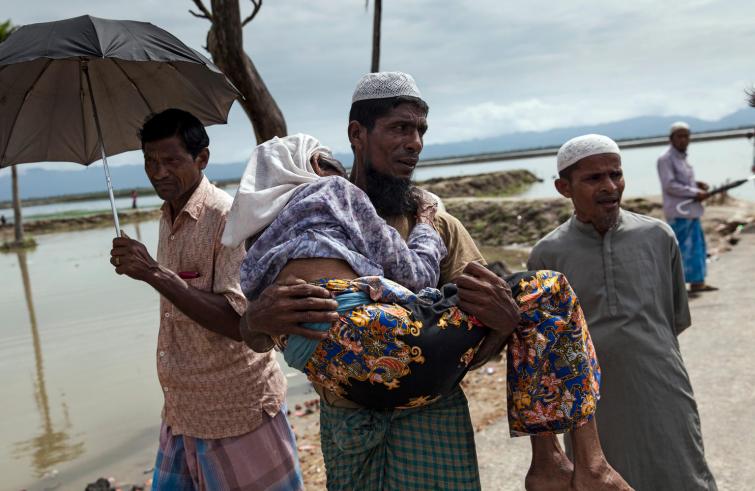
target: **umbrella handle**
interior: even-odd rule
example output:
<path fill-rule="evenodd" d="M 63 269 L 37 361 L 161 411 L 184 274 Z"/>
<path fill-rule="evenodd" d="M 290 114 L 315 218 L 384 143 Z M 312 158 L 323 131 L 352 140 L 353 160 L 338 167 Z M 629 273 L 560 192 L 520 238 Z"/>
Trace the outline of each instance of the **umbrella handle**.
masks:
<path fill-rule="evenodd" d="M 687 199 L 677 204 L 676 207 L 677 212 L 682 215 L 688 215 L 690 212 L 685 208 L 689 205 L 694 202 L 695 202 L 695 199 Z"/>
<path fill-rule="evenodd" d="M 101 128 L 95 101 L 93 94 L 93 90 L 89 74 L 87 60 L 81 60 L 81 67 L 86 79 L 96 127 L 103 165 L 111 208 L 115 225 L 116 237 L 121 237 L 120 224 L 114 197 L 111 178 L 104 145 Z"/>

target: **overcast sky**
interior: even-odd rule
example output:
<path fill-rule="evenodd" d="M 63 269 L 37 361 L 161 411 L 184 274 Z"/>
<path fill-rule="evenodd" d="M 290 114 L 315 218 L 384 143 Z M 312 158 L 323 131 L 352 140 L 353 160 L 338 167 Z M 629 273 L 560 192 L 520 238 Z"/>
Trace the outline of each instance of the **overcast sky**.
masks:
<path fill-rule="evenodd" d="M 631 0 L 507 1 L 497 0 L 385 0 L 383 10 L 381 70 L 403 70 L 413 74 L 431 108 L 426 143 L 454 141 L 514 132 L 611 121 L 633 116 L 685 114 L 713 120 L 745 106 L 743 90 L 755 81 L 755 3 L 751 0 Z M 245 47 L 286 116 L 289 132 L 308 132 L 337 151 L 349 150 L 345 132 L 352 88 L 370 64 L 372 12 L 365 11 L 365 0 L 266 0 L 257 18 L 245 28 Z M 202 53 L 209 22 L 189 15 L 192 0 L 35 0 L 4 2 L 1 17 L 22 24 L 62 19 L 87 13 L 101 17 L 148 21 L 168 30 Z M 245 161 L 255 143 L 250 125 L 243 111 L 235 104 L 228 125 L 210 129 L 213 162 Z M 115 158 L 115 163 L 141 162 L 141 156 L 132 152 Z M 250 11 L 250 2 L 241 0 L 242 15 Z"/>

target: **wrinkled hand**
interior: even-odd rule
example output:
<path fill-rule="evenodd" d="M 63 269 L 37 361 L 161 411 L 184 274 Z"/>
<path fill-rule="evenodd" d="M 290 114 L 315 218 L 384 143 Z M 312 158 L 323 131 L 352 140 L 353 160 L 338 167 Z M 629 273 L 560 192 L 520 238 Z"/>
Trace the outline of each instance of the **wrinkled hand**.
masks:
<path fill-rule="evenodd" d="M 141 280 L 146 280 L 155 270 L 159 268 L 159 264 L 152 258 L 143 244 L 130 238 L 124 231 L 121 236 L 113 239 L 110 262 L 115 268 L 115 272 L 120 275 L 126 275 L 134 279 Z"/>
<path fill-rule="evenodd" d="M 520 318 L 519 308 L 514 299 L 509 285 L 503 280 L 483 266 L 475 262 L 467 264 L 462 273 L 456 280 L 460 302 L 459 306 L 467 313 L 475 316 L 478 320 L 501 336 L 507 338 L 518 325 Z"/>
<path fill-rule="evenodd" d="M 696 183 L 697 187 L 703 191 L 707 191 L 709 190 L 709 186 L 707 183 L 700 181 L 696 181 Z"/>
<path fill-rule="evenodd" d="M 265 289 L 257 299 L 249 303 L 244 317 L 246 321 L 241 324 L 242 335 L 244 339 L 252 337 L 254 332 L 259 332 L 272 336 L 278 336 L 286 334 L 295 334 L 312 339 L 321 340 L 327 338 L 328 332 L 318 332 L 302 327 L 301 323 L 317 323 L 324 322 L 331 323 L 337 321 L 339 317 L 336 311 L 338 304 L 327 289 L 309 284 L 300 279 L 288 278 Z"/>
<path fill-rule="evenodd" d="M 417 201 L 417 207 L 416 218 L 418 223 L 423 223 L 433 225 L 438 208 L 438 204 L 435 198 L 433 198 L 430 194 L 420 191 Z"/>
<path fill-rule="evenodd" d="M 700 201 L 701 202 L 708 198 L 710 196 L 708 192 L 706 191 L 702 191 L 698 192 L 695 198 L 696 201 Z"/>

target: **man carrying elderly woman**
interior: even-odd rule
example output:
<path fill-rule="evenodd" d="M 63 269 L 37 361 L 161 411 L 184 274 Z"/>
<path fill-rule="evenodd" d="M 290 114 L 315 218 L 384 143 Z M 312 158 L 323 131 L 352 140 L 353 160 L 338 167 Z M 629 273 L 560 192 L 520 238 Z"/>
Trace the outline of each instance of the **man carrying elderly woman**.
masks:
<path fill-rule="evenodd" d="M 412 78 L 404 73 L 381 73 L 364 76 L 354 93 L 349 133 L 356 159 L 352 180 L 369 188 L 367 193 L 340 176 L 323 177 L 320 161 L 330 162 L 329 152 L 307 135 L 276 138 L 257 147 L 244 174 L 224 231 L 223 244 L 234 247 L 251 238 L 241 269 L 241 286 L 253 309 L 265 291 L 291 275 L 333 297 L 336 315 L 305 324 L 289 335 L 272 339 L 289 365 L 303 371 L 323 397 L 322 440 L 329 489 L 479 489 L 472 434 L 462 424 L 455 428 L 451 417 L 425 421 L 421 414 L 459 391 L 458 384 L 482 348 L 493 339 L 498 349 L 511 333 L 508 345 L 508 398 L 511 436 L 529 435 L 536 439 L 556 439 L 553 434 L 568 431 L 575 449 L 573 468 L 559 457 L 532 455 L 547 477 L 527 480 L 528 489 L 547 489 L 567 473 L 576 489 L 630 489 L 603 458 L 593 417 L 599 393 L 600 372 L 581 308 L 564 275 L 551 271 L 531 271 L 494 281 L 518 312 L 518 323 L 495 324 L 480 306 L 486 291 L 465 292 L 465 282 L 491 281 L 489 272 L 477 264 L 467 265 L 457 282 L 440 285 L 442 260 L 450 251 L 436 227 L 436 202 L 407 184 L 418 158 L 426 125 L 427 108 Z M 409 204 L 400 212 L 413 220 L 406 238 L 382 219 L 369 189 L 371 179 L 396 192 L 392 199 Z M 458 442 L 473 459 L 461 459 L 461 467 L 474 460 L 475 470 L 443 471 L 454 460 L 414 436 L 434 432 L 451 448 Z M 402 180 L 388 179 L 377 170 L 380 157 L 392 163 L 408 175 Z M 253 332 L 253 323 L 241 332 L 254 350 L 270 349 L 267 337 Z M 382 108 L 374 121 L 360 122 L 359 107 L 377 100 Z M 406 442 L 385 441 L 397 429 Z M 329 399 L 341 403 L 331 409 Z M 331 422 L 328 412 L 340 417 Z"/>

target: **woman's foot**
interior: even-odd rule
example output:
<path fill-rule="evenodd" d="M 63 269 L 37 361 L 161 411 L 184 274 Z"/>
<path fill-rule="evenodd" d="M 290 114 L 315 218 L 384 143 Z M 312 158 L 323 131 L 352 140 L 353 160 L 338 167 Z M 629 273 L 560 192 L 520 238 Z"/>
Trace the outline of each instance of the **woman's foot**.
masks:
<path fill-rule="evenodd" d="M 573 465 L 562 451 L 553 455 L 547 464 L 541 462 L 537 464 L 533 461 L 525 479 L 525 489 L 528 491 L 562 491 L 568 489 L 572 480 L 573 470 Z"/>
<path fill-rule="evenodd" d="M 633 488 L 626 483 L 622 477 L 609 465 L 607 461 L 603 460 L 601 462 L 588 468 L 583 468 L 579 467 L 575 468 L 571 483 L 570 489 L 576 491 L 591 491 L 595 490 L 608 491 L 633 491 Z"/>

